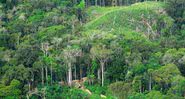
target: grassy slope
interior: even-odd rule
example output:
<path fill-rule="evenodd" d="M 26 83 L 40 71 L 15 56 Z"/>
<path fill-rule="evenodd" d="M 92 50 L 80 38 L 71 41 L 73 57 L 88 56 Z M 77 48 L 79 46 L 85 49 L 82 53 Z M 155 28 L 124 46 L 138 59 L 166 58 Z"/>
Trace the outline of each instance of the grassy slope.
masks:
<path fill-rule="evenodd" d="M 120 7 L 92 7 L 87 10 L 87 11 L 90 16 L 90 20 L 85 26 L 85 31 L 84 35 L 90 35 L 95 31 L 110 33 L 111 33 L 111 35 L 125 34 L 123 35 L 129 38 L 134 38 L 132 37 L 140 35 L 147 36 L 142 34 L 146 34 L 147 30 L 148 27 L 143 23 L 143 18 L 147 20 L 152 20 L 150 24 L 154 32 L 157 32 L 157 22 L 158 20 L 162 20 L 165 24 L 170 24 L 174 21 L 165 13 L 164 9 L 165 5 L 163 3 L 159 2 L 144 2 L 142 3 L 137 3 L 130 6 Z M 165 25 L 164 30 L 170 26 Z"/>

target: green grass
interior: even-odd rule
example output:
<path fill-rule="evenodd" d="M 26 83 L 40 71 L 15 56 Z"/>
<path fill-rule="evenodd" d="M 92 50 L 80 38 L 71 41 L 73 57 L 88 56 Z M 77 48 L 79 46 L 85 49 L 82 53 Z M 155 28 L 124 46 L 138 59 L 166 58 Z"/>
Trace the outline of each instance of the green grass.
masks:
<path fill-rule="evenodd" d="M 142 16 L 141 15 L 147 16 L 149 15 L 156 14 L 155 12 L 158 10 L 163 8 L 164 6 L 164 4 L 159 2 L 146 2 L 142 3 L 137 3 L 130 6 L 122 7 L 95 7 L 89 8 L 89 11 L 91 11 L 87 13 L 93 13 L 93 11 L 96 11 L 96 13 L 89 15 L 93 16 L 95 16 L 90 19 L 94 19 L 88 23 L 87 23 L 85 27 L 89 28 L 88 29 L 92 28 L 96 28 L 97 27 L 103 23 L 105 23 L 105 25 L 117 25 L 117 23 L 120 24 L 120 21 L 123 25 L 123 22 L 126 26 L 129 22 L 128 21 L 129 18 L 138 19 Z M 95 15 L 100 14 L 97 16 Z"/>
<path fill-rule="evenodd" d="M 149 21 L 152 28 L 152 31 L 157 32 L 158 25 L 157 24 L 158 21 L 164 22 L 165 26 L 163 30 L 165 33 L 165 30 L 171 26 L 168 26 L 168 24 L 171 25 L 172 22 L 173 24 L 173 20 L 164 12 L 165 4 L 161 2 L 144 2 L 142 3 L 137 3 L 130 6 L 118 7 L 90 7 L 87 11 L 87 12 L 90 16 L 90 20 L 89 22 L 85 24 L 84 29 L 85 30 L 84 35 L 88 36 L 93 34 L 92 31 L 98 33 L 97 31 L 101 32 L 105 32 L 108 34 L 117 35 L 122 34 L 127 38 L 131 38 L 129 39 L 135 38 L 139 36 L 147 37 L 147 35 L 143 35 L 147 33 L 148 26 L 145 23 L 144 25 L 143 19 Z"/>
<path fill-rule="evenodd" d="M 115 10 L 122 8 L 123 7 L 103 7 L 97 6 L 93 6 L 89 8 L 88 7 L 87 11 L 86 11 L 89 16 L 90 19 L 89 20 L 91 21 L 103 15 L 104 15 L 109 12 Z"/>

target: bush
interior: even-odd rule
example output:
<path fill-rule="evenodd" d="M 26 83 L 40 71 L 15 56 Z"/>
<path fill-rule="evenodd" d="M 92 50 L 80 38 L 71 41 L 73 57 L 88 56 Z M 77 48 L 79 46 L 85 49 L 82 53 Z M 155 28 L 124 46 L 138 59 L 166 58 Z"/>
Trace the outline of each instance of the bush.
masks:
<path fill-rule="evenodd" d="M 100 95 L 96 94 L 92 94 L 90 97 L 90 99 L 101 99 Z"/>
<path fill-rule="evenodd" d="M 88 98 L 88 93 L 87 93 L 80 89 L 72 88 L 71 90 L 70 88 L 69 96 L 70 94 L 70 99 L 84 99 Z"/>
<path fill-rule="evenodd" d="M 147 99 L 145 95 L 142 93 L 136 93 L 131 95 L 127 98 L 130 99 Z"/>
<path fill-rule="evenodd" d="M 127 99 L 129 94 L 132 92 L 131 85 L 132 84 L 121 82 L 116 82 L 112 84 L 109 86 L 109 89 L 113 95 L 120 99 Z"/>
<path fill-rule="evenodd" d="M 92 93 L 100 95 L 101 94 L 105 95 L 107 90 L 106 86 L 103 87 L 99 85 L 95 85 L 91 86 L 87 86 L 87 90 L 88 88 Z"/>

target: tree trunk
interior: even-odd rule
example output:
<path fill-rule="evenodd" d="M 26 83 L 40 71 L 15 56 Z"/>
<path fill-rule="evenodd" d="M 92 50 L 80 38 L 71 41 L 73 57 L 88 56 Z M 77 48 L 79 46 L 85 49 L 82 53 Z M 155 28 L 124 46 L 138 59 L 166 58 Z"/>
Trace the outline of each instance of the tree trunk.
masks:
<path fill-rule="evenodd" d="M 17 45 L 21 44 L 20 43 L 20 35 L 18 33 L 19 37 L 18 35 Z"/>
<path fill-rule="evenodd" d="M 72 33 L 76 32 L 75 31 L 75 19 L 72 19 Z"/>
<path fill-rule="evenodd" d="M 48 85 L 48 71 L 47 67 L 45 67 L 45 72 L 46 82 Z"/>
<path fill-rule="evenodd" d="M 52 63 L 50 68 L 51 76 L 51 86 L 53 81 L 52 75 L 53 77 L 53 72 Z"/>
<path fill-rule="evenodd" d="M 126 5 L 129 5 L 129 0 L 126 0 Z"/>
<path fill-rule="evenodd" d="M 46 99 L 45 93 L 44 92 L 43 99 Z"/>
<path fill-rule="evenodd" d="M 149 91 L 151 91 L 152 87 L 152 79 L 150 74 L 149 76 Z"/>
<path fill-rule="evenodd" d="M 102 82 L 102 86 L 104 86 L 104 62 L 101 62 L 101 68 L 102 72 L 101 70 Z"/>
<path fill-rule="evenodd" d="M 123 1 L 121 0 L 119 0 L 119 6 L 122 6 L 123 5 Z"/>
<path fill-rule="evenodd" d="M 95 1 L 95 6 L 99 5 L 98 4 L 98 1 L 96 0 Z"/>
<path fill-rule="evenodd" d="M 27 99 L 31 99 L 29 98 L 29 94 L 26 95 Z"/>
<path fill-rule="evenodd" d="M 68 75 L 68 71 L 66 71 L 66 81 L 68 85 L 69 80 Z M 62 82 L 62 79 L 61 80 Z"/>
<path fill-rule="evenodd" d="M 75 73 L 74 77 L 75 75 L 75 81 L 77 78 L 77 74 L 76 65 L 75 67 Z"/>
<path fill-rule="evenodd" d="M 34 78 L 35 76 L 33 72 L 30 73 L 32 73 L 31 84 L 31 91 L 34 86 Z"/>
<path fill-rule="evenodd" d="M 68 85 L 71 86 L 72 84 L 72 72 L 71 63 L 68 63 Z"/>
<path fill-rule="evenodd" d="M 140 93 L 142 93 L 142 82 L 140 80 Z"/>
<path fill-rule="evenodd" d="M 82 78 L 83 70 L 80 66 L 80 80 Z"/>
<path fill-rule="evenodd" d="M 101 79 L 100 75 L 101 69 L 98 69 L 98 73 L 97 71 L 98 75 L 98 80 L 102 80 Z"/>
<path fill-rule="evenodd" d="M 87 8 L 90 4 L 89 5 L 89 0 L 86 0 L 85 3 L 85 4 Z"/>
<path fill-rule="evenodd" d="M 99 0 L 99 5 L 102 6 L 102 0 Z"/>
<path fill-rule="evenodd" d="M 105 0 L 102 0 L 102 5 L 105 6 Z"/>
<path fill-rule="evenodd" d="M 32 83 L 28 82 L 29 89 L 29 93 L 31 90 L 31 84 Z"/>
<path fill-rule="evenodd" d="M 44 87 L 44 68 L 42 67 L 41 75 L 42 77 L 42 84 Z"/>

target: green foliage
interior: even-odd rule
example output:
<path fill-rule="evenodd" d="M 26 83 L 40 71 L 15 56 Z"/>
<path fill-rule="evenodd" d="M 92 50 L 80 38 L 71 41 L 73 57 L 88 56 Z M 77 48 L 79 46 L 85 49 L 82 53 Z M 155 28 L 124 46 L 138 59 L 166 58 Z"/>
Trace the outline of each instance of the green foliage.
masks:
<path fill-rule="evenodd" d="M 80 9 L 84 9 L 85 7 L 85 0 L 81 0 L 77 7 Z"/>
<path fill-rule="evenodd" d="M 29 44 L 29 40 L 27 44 L 26 40 L 24 43 L 26 44 L 21 44 L 17 50 L 16 49 L 16 53 L 14 57 L 16 59 L 13 59 L 11 63 L 14 65 L 20 64 L 24 64 L 23 65 L 28 67 L 29 66 L 33 64 L 36 59 L 37 61 L 37 59 L 39 55 L 38 47 L 35 45 Z"/>
<path fill-rule="evenodd" d="M 181 27 L 183 24 L 183 16 L 185 7 L 184 4 L 185 6 L 185 1 L 183 0 L 168 0 L 167 4 L 168 2 L 167 10 L 169 14 L 170 15 L 176 20 L 177 28 L 181 28 Z"/>
<path fill-rule="evenodd" d="M 30 97 L 32 99 L 42 98 L 61 99 L 100 99 L 104 97 L 108 99 L 179 99 L 184 98 L 185 92 L 184 88 L 185 84 L 185 51 L 184 46 L 185 36 L 184 32 L 185 28 L 184 23 L 184 0 L 156 0 L 161 2 L 154 0 L 150 0 L 146 2 L 141 2 L 144 0 L 56 0 L 1 0 L 0 3 L 0 86 L 0 97 L 7 99 L 17 99 Z M 70 87 L 65 83 L 70 82 L 79 84 L 78 88 Z M 102 86 L 105 81 L 105 86 L 101 88 L 100 81 L 102 81 Z M 108 7 L 113 5 L 118 7 Z M 131 5 L 121 7 L 121 5 Z M 96 5 L 94 8 L 92 5 Z"/>
<path fill-rule="evenodd" d="M 96 94 L 94 94 L 90 96 L 90 99 L 101 99 L 100 95 Z"/>
<path fill-rule="evenodd" d="M 163 82 L 166 83 L 166 84 L 171 82 L 172 81 L 172 77 L 175 76 L 180 75 L 180 72 L 176 65 L 172 64 L 168 64 L 165 66 L 163 66 L 157 70 L 156 70 L 153 72 L 155 81 L 159 83 Z"/>
<path fill-rule="evenodd" d="M 165 95 L 163 95 L 158 91 L 153 91 L 149 92 L 146 96 L 147 98 L 152 99 L 164 99 L 165 97 Z"/>
<path fill-rule="evenodd" d="M 127 98 L 130 99 L 147 99 L 145 95 L 142 93 L 136 93 L 131 95 Z"/>
<path fill-rule="evenodd" d="M 52 98 L 50 97 L 54 98 L 58 98 L 56 97 L 60 98 L 75 99 L 85 99 L 89 97 L 88 93 L 87 93 L 80 89 L 75 88 L 71 88 L 64 86 L 61 88 L 58 86 L 59 87 L 55 86 L 57 87 L 50 87 L 53 89 L 55 88 L 55 91 L 53 90 L 50 90 L 50 92 L 48 92 L 49 97 Z M 59 91 L 60 90 L 62 91 Z"/>
<path fill-rule="evenodd" d="M 47 92 L 46 95 L 47 98 L 61 98 L 62 96 L 62 94 L 61 94 L 63 90 L 61 89 L 64 89 L 60 86 L 58 85 L 54 85 L 52 86 L 47 86 L 46 91 Z"/>
<path fill-rule="evenodd" d="M 94 71 L 98 68 L 98 65 L 95 59 L 94 61 L 93 59 L 91 69 L 94 75 Z"/>
<path fill-rule="evenodd" d="M 184 99 L 181 97 L 176 96 L 172 95 L 167 94 L 169 95 L 163 95 L 161 92 L 157 91 L 152 91 L 146 94 L 142 93 L 135 93 L 131 95 L 130 95 L 128 99 L 170 99 L 168 98 L 173 99 Z"/>
<path fill-rule="evenodd" d="M 2 85 L 0 85 L 0 97 L 7 97 L 8 98 L 13 97 L 17 99 L 18 99 L 19 95 L 21 94 L 21 90 L 19 89 L 21 85 L 20 81 L 13 79 L 8 86 Z"/>
<path fill-rule="evenodd" d="M 62 25 L 58 25 L 56 26 L 52 26 L 47 28 L 43 28 L 43 29 L 39 31 L 38 36 L 38 40 L 39 38 L 42 42 L 43 41 L 51 40 L 52 37 L 56 37 L 61 35 L 61 33 L 64 28 Z"/>
<path fill-rule="evenodd" d="M 89 89 L 93 94 L 101 95 L 99 94 L 106 94 L 107 88 L 106 87 L 102 87 L 99 85 L 95 85 L 91 86 L 86 86 L 88 90 Z"/>
<path fill-rule="evenodd" d="M 96 58 L 100 60 L 103 60 L 108 58 L 108 56 L 109 58 L 112 52 L 110 49 L 106 49 L 104 45 L 97 45 L 92 48 L 91 49 L 91 54 Z"/>
<path fill-rule="evenodd" d="M 23 81 L 27 81 L 29 79 L 30 75 L 29 76 L 30 72 L 29 74 L 29 68 L 24 67 L 23 65 L 18 65 L 20 66 L 5 66 L 1 69 L 5 72 L 2 79 L 2 80 L 4 84 L 6 84 L 14 79 L 16 79 L 23 82 Z"/>
<path fill-rule="evenodd" d="M 69 94 L 71 98 L 72 99 L 84 99 L 88 97 L 88 93 L 84 92 L 83 90 L 77 89 L 73 88 L 75 89 L 70 89 L 70 93 Z"/>
<path fill-rule="evenodd" d="M 38 22 L 43 20 L 45 13 L 41 10 L 35 10 L 33 13 L 33 15 L 29 16 L 27 20 L 29 23 L 33 23 Z"/>
<path fill-rule="evenodd" d="M 123 99 L 128 98 L 129 94 L 131 94 L 132 90 L 130 87 L 132 86 L 128 83 L 120 82 L 116 82 L 112 84 L 109 86 L 109 90 L 113 93 L 112 94 L 118 98 Z"/>
<path fill-rule="evenodd" d="M 184 88 L 185 82 L 185 78 L 181 76 L 178 75 L 178 76 L 173 77 L 172 83 L 172 87 L 169 89 L 168 93 L 170 94 L 174 94 L 181 97 L 182 96 L 183 96 L 185 91 Z"/>

